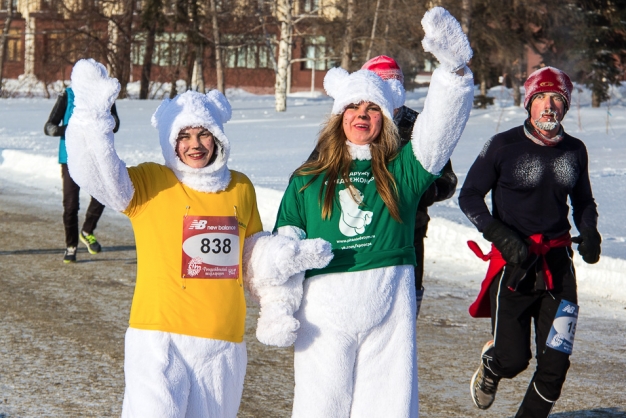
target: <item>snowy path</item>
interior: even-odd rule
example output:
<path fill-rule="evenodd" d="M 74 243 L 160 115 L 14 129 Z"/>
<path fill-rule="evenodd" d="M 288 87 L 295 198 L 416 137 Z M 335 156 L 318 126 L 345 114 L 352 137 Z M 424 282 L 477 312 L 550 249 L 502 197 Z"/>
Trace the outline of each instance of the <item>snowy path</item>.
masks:
<path fill-rule="evenodd" d="M 0 356 L 0 418 L 58 416 L 119 417 L 123 392 L 123 342 L 134 285 L 136 262 L 133 238 L 129 222 L 123 217 L 106 210 L 97 233 L 105 248 L 102 254 L 91 256 L 81 247 L 76 265 L 61 264 L 62 252 L 61 200 L 54 196 L 35 196 L 6 184 L 0 186 Z M 481 345 L 488 339 L 489 321 L 469 318 L 467 307 L 475 295 L 479 272 L 467 270 L 462 264 L 430 259 L 427 263 L 426 294 L 418 325 L 421 407 L 422 417 L 512 417 L 530 379 L 530 370 L 509 383 L 504 381 L 492 410 L 479 413 L 468 396 L 468 382 L 476 367 Z M 582 296 L 580 317 L 572 368 L 562 398 L 555 409 L 554 417 L 626 417 L 626 393 L 623 382 L 626 371 L 626 350 L 622 342 L 626 331 L 626 311 L 623 304 Z M 257 315 L 256 307 L 249 306 L 246 336 L 249 363 L 239 417 L 273 418 L 290 416 L 293 385 L 292 350 L 262 346 L 254 338 L 254 326 Z"/>
<path fill-rule="evenodd" d="M 119 416 L 123 386 L 123 341 L 134 284 L 135 268 L 134 240 L 127 219 L 106 209 L 97 232 L 106 249 L 99 257 L 79 252 L 79 263 L 72 267 L 61 264 L 62 246 L 60 171 L 55 158 L 59 139 L 43 136 L 42 128 L 53 100 L 0 100 L 0 314 L 0 418 L 52 416 Z M 623 383 L 626 370 L 626 213 L 623 209 L 626 190 L 626 112 L 623 106 L 616 106 L 606 129 L 607 109 L 571 109 L 565 124 L 567 131 L 584 140 L 589 149 L 591 177 L 600 213 L 600 230 L 604 238 L 602 260 L 594 266 L 577 263 L 581 311 L 571 370 L 563 395 L 554 412 L 556 417 L 626 417 L 626 394 Z M 486 250 L 487 244 L 462 215 L 454 198 L 434 207 L 426 247 L 426 297 L 418 325 L 420 364 L 421 411 L 423 417 L 495 417 L 512 416 L 530 378 L 530 372 L 502 385 L 495 405 L 487 412 L 478 413 L 468 397 L 468 385 L 483 343 L 488 339 L 489 321 L 469 318 L 467 308 L 476 294 L 486 266 L 465 247 L 468 239 L 478 240 Z M 270 229 L 289 173 L 308 156 L 321 120 L 330 107 L 327 99 L 290 98 L 288 113 L 274 114 L 270 97 L 235 97 L 233 119 L 225 128 L 234 148 L 228 165 L 249 175 L 255 184 L 265 227 Z M 261 346 L 254 338 L 255 308 L 250 306 L 246 339 L 249 351 L 249 364 L 240 417 L 289 417 L 293 384 L 291 351 Z M 162 161 L 154 130 L 148 123 L 158 101 L 119 101 L 118 108 L 123 125 L 115 143 L 122 157 L 130 166 L 143 161 Z M 452 158 L 460 182 L 484 142 L 498 129 L 502 131 L 520 123 L 525 113 L 519 108 L 507 107 L 473 111 L 462 139 Z M 419 110 L 423 93 L 410 94 L 408 105 Z"/>

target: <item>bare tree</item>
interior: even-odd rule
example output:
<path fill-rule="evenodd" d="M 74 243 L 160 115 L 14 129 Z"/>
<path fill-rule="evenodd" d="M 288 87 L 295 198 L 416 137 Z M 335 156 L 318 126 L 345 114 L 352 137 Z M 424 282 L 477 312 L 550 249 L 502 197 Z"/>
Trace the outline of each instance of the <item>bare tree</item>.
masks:
<path fill-rule="evenodd" d="M 200 8 L 199 1 L 195 0 L 190 0 L 189 5 L 188 14 L 190 19 L 188 37 L 194 50 L 194 57 L 191 81 L 191 87 L 201 92 L 205 93 L 204 68 L 204 50 L 205 42 L 202 35 L 202 21 L 203 17 L 200 12 Z"/>
<path fill-rule="evenodd" d="M 216 0 L 209 0 L 210 4 L 212 28 L 214 47 L 216 74 L 217 89 L 223 94 L 225 94 L 225 88 L 224 73 L 220 37 L 220 33 L 218 23 L 218 17 L 216 4 Z"/>
<path fill-rule="evenodd" d="M 471 22 L 472 4 L 472 0 L 462 0 L 462 8 L 461 25 L 464 32 L 468 37 L 469 35 Z"/>
<path fill-rule="evenodd" d="M 14 16 L 13 4 L 13 0 L 8 1 L 7 15 L 5 19 L 2 35 L 0 42 L 0 89 L 2 88 L 2 84 L 4 69 L 4 65 L 6 58 L 6 53 L 8 40 L 10 29 L 11 24 Z"/>
<path fill-rule="evenodd" d="M 111 67 L 111 74 L 120 81 L 121 88 L 118 98 L 124 98 L 128 97 L 127 85 L 130 79 L 131 61 L 131 47 L 133 39 L 133 18 L 136 0 L 121 0 L 114 6 L 117 12 L 112 15 L 109 20 L 109 40 L 110 46 L 107 50 L 107 55 L 108 61 Z"/>
<path fill-rule="evenodd" d="M 354 22 L 353 21 L 354 13 L 355 9 L 354 0 L 346 0 L 345 21 L 345 30 L 343 40 L 343 44 L 341 58 L 341 67 L 349 71 L 352 58 L 353 27 Z"/>
<path fill-rule="evenodd" d="M 379 12 L 380 6 L 380 0 L 376 0 L 376 6 L 374 16 L 371 33 L 369 45 L 366 56 L 365 60 L 367 61 L 370 59 L 371 55 L 372 47 L 374 42 L 376 31 L 376 27 L 378 19 Z"/>
<path fill-rule="evenodd" d="M 152 62 L 155 45 L 155 39 L 157 34 L 162 32 L 166 23 L 163 11 L 163 0 L 146 0 L 141 16 L 141 28 L 146 31 L 146 39 L 140 84 L 140 88 L 139 99 L 147 99 L 149 94 L 149 88 L 151 76 Z"/>

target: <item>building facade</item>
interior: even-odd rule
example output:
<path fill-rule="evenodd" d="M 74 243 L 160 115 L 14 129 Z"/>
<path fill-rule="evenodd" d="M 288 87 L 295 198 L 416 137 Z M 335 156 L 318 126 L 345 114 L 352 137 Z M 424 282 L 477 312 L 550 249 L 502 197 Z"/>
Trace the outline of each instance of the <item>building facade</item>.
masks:
<path fill-rule="evenodd" d="M 0 0 L 0 27 L 6 26 L 9 6 L 13 3 L 13 14 L 8 33 L 3 78 L 32 77 L 47 83 L 59 80 L 69 80 L 71 69 L 77 59 L 92 58 L 111 66 L 119 55 L 117 39 L 130 38 L 129 81 L 138 81 L 142 73 L 148 34 L 142 27 L 142 14 L 149 0 Z M 226 88 L 237 87 L 256 93 L 272 93 L 274 88 L 278 30 L 273 3 L 261 0 L 215 0 L 219 12 L 229 16 L 229 21 L 222 20 L 220 38 Z M 207 88 L 216 86 L 215 50 L 210 34 L 211 21 L 206 10 L 201 7 L 196 12 L 205 27 L 206 39 L 201 50 L 202 60 L 197 60 L 198 49 L 190 38 L 194 36 L 189 29 L 193 19 L 176 23 L 175 0 L 165 0 L 162 11 L 168 23 L 156 36 L 154 42 L 150 80 L 155 83 L 174 82 L 181 79 L 191 83 L 194 67 L 201 61 L 204 84 Z M 290 73 L 290 91 L 323 90 L 323 76 L 336 62 L 326 45 L 324 36 L 320 34 L 300 34 L 293 37 Z M 338 0 L 299 0 L 294 3 L 293 14 L 316 14 L 322 19 L 333 19 L 340 13 L 333 5 Z M 130 32 L 123 29 L 123 22 L 130 17 L 132 21 Z"/>

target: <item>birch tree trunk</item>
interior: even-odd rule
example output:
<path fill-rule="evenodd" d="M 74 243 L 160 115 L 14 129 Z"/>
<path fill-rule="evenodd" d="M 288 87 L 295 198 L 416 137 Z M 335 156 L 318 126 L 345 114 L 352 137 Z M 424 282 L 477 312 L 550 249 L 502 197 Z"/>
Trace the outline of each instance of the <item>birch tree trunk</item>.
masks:
<path fill-rule="evenodd" d="M 352 58 L 353 27 L 354 5 L 354 0 L 346 0 L 345 29 L 343 41 L 343 45 L 341 59 L 341 67 L 345 69 L 346 71 L 350 71 L 350 65 Z"/>
<path fill-rule="evenodd" d="M 196 51 L 191 82 L 192 86 L 195 90 L 205 94 L 205 86 L 203 73 L 203 62 L 204 48 L 202 44 L 198 44 L 196 47 Z"/>
<path fill-rule="evenodd" d="M 220 34 L 218 23 L 217 15 L 216 0 L 210 0 L 210 6 L 212 18 L 212 31 L 214 43 L 215 60 L 217 89 L 223 94 L 225 94 L 225 86 L 223 64 L 221 51 Z"/>
<path fill-rule="evenodd" d="M 281 24 L 280 29 L 280 36 L 275 87 L 275 107 L 277 112 L 282 112 L 286 111 L 287 103 L 286 99 L 287 95 L 288 68 L 290 62 L 291 35 L 293 30 L 292 9 L 293 5 L 292 0 L 277 0 L 277 17 Z"/>
<path fill-rule="evenodd" d="M 365 61 L 369 61 L 370 57 L 371 57 L 371 53 L 376 32 L 376 28 L 378 17 L 380 5 L 380 0 L 377 0 L 375 12 L 373 21 L 372 28 L 369 45 L 366 56 Z"/>
<path fill-rule="evenodd" d="M 389 23 L 392 17 L 391 12 L 393 9 L 394 0 L 389 0 L 388 6 L 387 9 L 387 18 L 386 18 L 384 34 L 383 45 L 382 53 L 384 54 L 388 54 L 387 50 L 389 31 Z"/>

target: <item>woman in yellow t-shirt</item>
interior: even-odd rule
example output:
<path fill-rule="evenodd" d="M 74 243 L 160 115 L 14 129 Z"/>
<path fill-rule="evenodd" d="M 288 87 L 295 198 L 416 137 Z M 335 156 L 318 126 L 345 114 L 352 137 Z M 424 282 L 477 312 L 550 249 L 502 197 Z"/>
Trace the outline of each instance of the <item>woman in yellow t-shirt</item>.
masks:
<path fill-rule="evenodd" d="M 75 182 L 101 202 L 129 217 L 134 229 L 137 251 L 137 279 L 125 344 L 125 390 L 122 417 L 235 417 L 239 408 L 247 361 L 246 348 L 243 340 L 246 305 L 244 295 L 244 265 L 250 275 L 254 270 L 259 277 L 285 270 L 281 263 L 288 259 L 294 268 L 306 269 L 323 265 L 327 260 L 293 265 L 293 257 L 284 257 L 285 251 L 262 254 L 253 250 L 259 243 L 274 244 L 274 249 L 282 247 L 304 254 L 298 242 L 263 233 L 254 188 L 246 175 L 227 168 L 230 143 L 223 131 L 223 124 L 231 118 L 231 106 L 223 95 L 215 90 L 206 94 L 190 91 L 163 101 L 152 117 L 152 124 L 158 131 L 165 164 L 147 163 L 127 168 L 114 149 L 110 109 L 119 91 L 118 81 L 109 77 L 102 65 L 92 60 L 80 60 L 72 71 L 72 84 L 75 95 L 75 109 L 66 133 L 69 171 Z M 249 259 L 256 254 L 257 266 Z"/>

